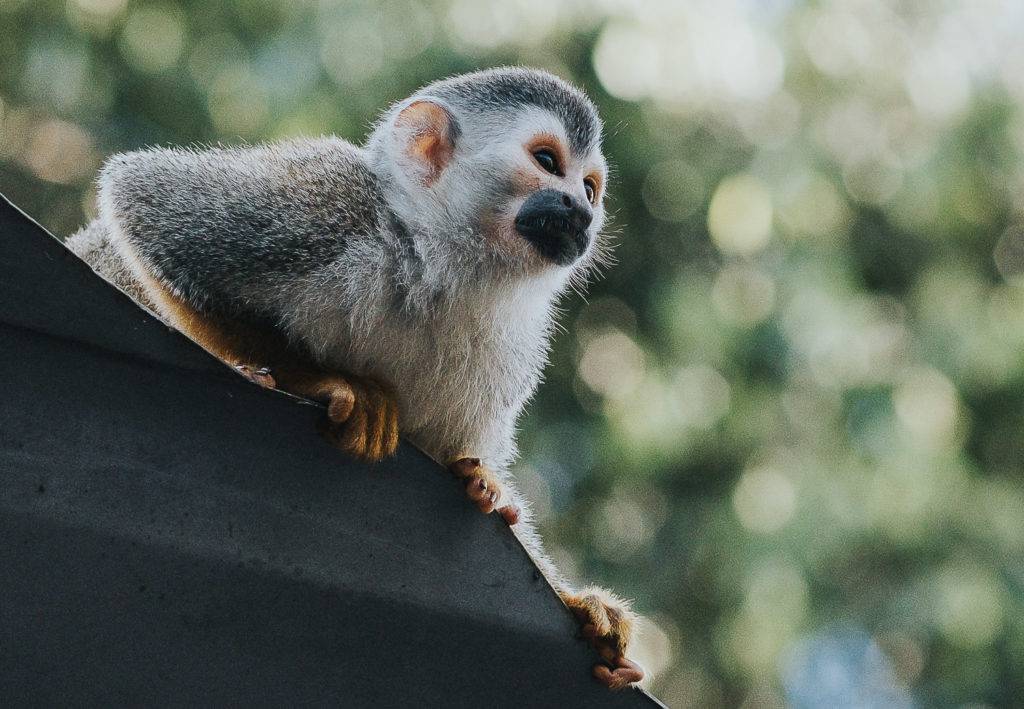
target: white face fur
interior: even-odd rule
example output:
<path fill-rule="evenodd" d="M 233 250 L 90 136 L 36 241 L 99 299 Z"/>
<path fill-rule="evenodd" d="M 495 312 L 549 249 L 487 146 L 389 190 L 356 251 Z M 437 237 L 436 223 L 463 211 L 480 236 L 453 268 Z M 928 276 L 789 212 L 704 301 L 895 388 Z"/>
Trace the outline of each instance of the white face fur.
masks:
<path fill-rule="evenodd" d="M 522 111 L 508 129 L 491 135 L 492 142 L 482 150 L 476 161 L 497 164 L 508 182 L 507 200 L 495 206 L 495 230 L 492 236 L 502 248 L 536 268 L 551 268 L 554 264 L 540 255 L 515 228 L 515 220 L 526 201 L 539 190 L 553 190 L 588 208 L 593 217 L 587 229 L 589 240 L 585 251 L 578 259 L 561 267 L 573 269 L 587 258 L 604 223 L 603 195 L 607 177 L 607 165 L 603 155 L 597 146 L 582 156 L 573 152 L 562 124 L 555 116 L 541 109 L 532 107 Z"/>
<path fill-rule="evenodd" d="M 499 115 L 483 114 L 456 117 L 459 129 L 452 154 L 436 178 L 426 182 L 409 177 L 408 162 L 401 154 L 391 156 L 404 193 L 394 209 L 411 225 L 420 224 L 419 233 L 436 235 L 440 229 L 452 242 L 468 248 L 481 248 L 517 272 L 536 273 L 555 269 L 572 273 L 588 262 L 605 219 L 603 199 L 608 167 L 598 145 L 583 155 L 573 153 L 561 121 L 551 113 L 532 105 Z M 568 263 L 553 262 L 516 230 L 516 218 L 526 201 L 540 190 L 552 190 L 565 195 L 592 215 L 587 231 L 586 249 Z"/>

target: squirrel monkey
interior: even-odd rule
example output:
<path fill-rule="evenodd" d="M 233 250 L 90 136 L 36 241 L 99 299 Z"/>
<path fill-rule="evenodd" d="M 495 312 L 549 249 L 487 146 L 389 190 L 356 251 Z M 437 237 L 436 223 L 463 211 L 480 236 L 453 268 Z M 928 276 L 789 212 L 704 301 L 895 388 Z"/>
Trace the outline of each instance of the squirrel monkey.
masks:
<path fill-rule="evenodd" d="M 594 106 L 581 92 L 555 76 L 535 69 L 501 68 L 454 77 L 431 84 L 383 113 L 363 148 L 334 137 L 298 139 L 262 146 L 201 150 L 151 149 L 112 157 L 99 176 L 99 217 L 67 241 L 73 251 L 198 343 L 255 382 L 323 402 L 328 407 L 323 433 L 340 448 L 372 462 L 395 451 L 399 431 L 465 481 L 467 494 L 484 514 L 497 510 L 519 535 L 607 663 L 593 668 L 598 681 L 615 689 L 640 680 L 643 672 L 625 656 L 635 618 L 626 603 L 600 588 L 572 591 L 545 556 L 506 472 L 515 454 L 514 423 L 538 384 L 552 333 L 554 302 L 575 278 L 581 282 L 600 259 L 607 166 L 601 150 L 602 125 Z"/>

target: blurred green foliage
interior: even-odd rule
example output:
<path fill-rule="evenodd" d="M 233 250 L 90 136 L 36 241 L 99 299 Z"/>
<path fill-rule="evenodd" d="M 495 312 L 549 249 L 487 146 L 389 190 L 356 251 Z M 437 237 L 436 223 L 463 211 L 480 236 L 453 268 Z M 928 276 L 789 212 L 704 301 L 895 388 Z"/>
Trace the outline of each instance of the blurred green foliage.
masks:
<path fill-rule="evenodd" d="M 93 215 L 92 178 L 105 155 L 146 145 L 252 141 L 331 132 L 359 141 L 379 109 L 440 76 L 503 63 L 541 65 L 583 85 L 603 111 L 614 177 L 609 198 L 619 262 L 581 298 L 569 296 L 546 382 L 523 423 L 519 472 L 557 562 L 574 578 L 604 583 L 633 598 L 648 620 L 637 652 L 654 672 L 651 688 L 673 707 L 890 706 L 1024 706 L 1024 51 L 1024 11 L 1016 0 L 930 3 L 875 0 L 582 1 L 568 0 L 330 2 L 326 0 L 0 0 L 0 189 L 57 234 L 67 235 Z"/>

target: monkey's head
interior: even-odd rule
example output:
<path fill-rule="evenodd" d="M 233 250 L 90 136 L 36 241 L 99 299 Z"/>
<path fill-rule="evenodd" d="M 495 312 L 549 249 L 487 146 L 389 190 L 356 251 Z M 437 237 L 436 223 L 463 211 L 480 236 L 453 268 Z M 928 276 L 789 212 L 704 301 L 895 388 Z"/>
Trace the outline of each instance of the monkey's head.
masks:
<path fill-rule="evenodd" d="M 553 269 L 573 273 L 594 260 L 604 219 L 603 197 L 608 168 L 601 150 L 602 126 L 595 107 L 581 92 L 550 73 L 532 69 L 500 68 L 455 77 L 428 85 L 384 115 L 367 144 L 375 171 L 390 184 L 386 191 L 392 207 L 416 237 L 429 241 L 420 248 L 439 254 L 446 251 L 527 271 Z"/>

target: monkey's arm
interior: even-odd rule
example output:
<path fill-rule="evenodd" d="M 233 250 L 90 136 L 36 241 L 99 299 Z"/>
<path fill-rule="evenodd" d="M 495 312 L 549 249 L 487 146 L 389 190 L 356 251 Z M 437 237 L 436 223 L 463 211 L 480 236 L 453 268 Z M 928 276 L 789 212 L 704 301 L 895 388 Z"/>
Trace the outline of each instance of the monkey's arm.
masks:
<path fill-rule="evenodd" d="M 397 405 L 380 383 L 321 368 L 300 338 L 285 331 L 295 309 L 303 307 L 302 292 L 309 290 L 322 271 L 343 260 L 348 247 L 377 237 L 373 176 L 365 169 L 355 148 L 335 138 L 287 143 L 272 147 L 204 151 L 152 150 L 117 156 L 106 165 L 100 177 L 100 224 L 156 310 L 182 332 L 262 385 L 272 385 L 328 404 L 328 419 L 335 424 L 325 431 L 339 446 L 358 456 L 374 459 L 390 454 L 397 443 Z M 350 203 L 364 204 L 363 213 L 353 213 Z"/>

